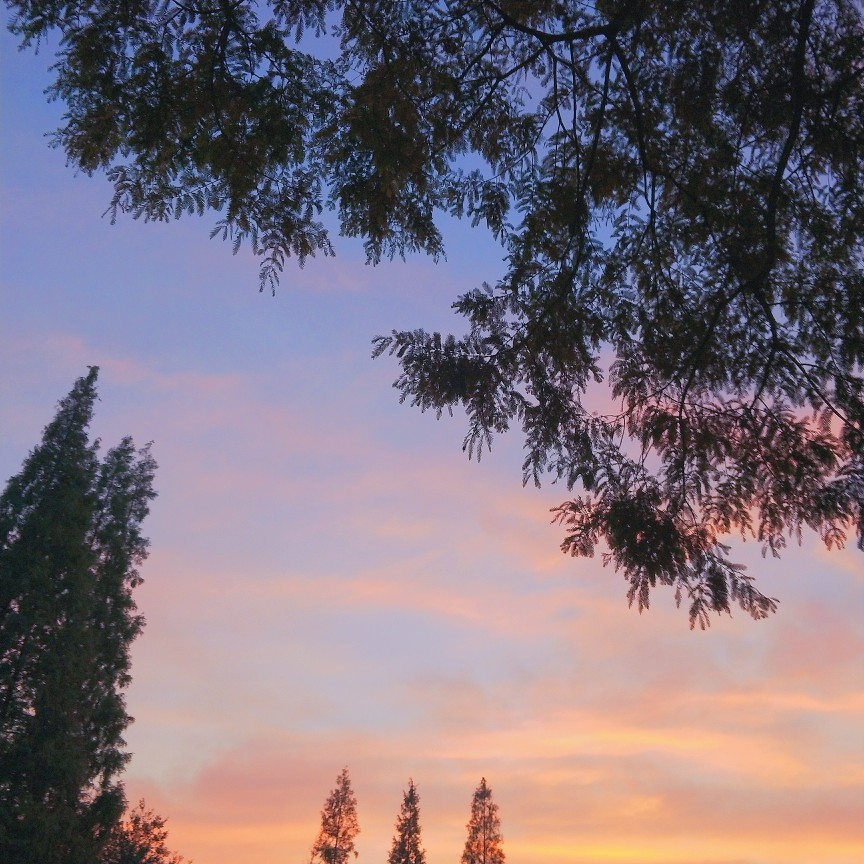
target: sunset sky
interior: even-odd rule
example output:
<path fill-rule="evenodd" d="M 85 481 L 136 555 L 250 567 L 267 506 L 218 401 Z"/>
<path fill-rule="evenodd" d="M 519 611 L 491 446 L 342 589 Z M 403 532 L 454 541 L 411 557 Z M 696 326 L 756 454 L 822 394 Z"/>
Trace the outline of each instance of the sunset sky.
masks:
<path fill-rule="evenodd" d="M 200 864 L 305 864 L 319 827 L 321 806 L 346 765 L 359 803 L 358 864 L 384 864 L 408 777 L 417 784 L 428 864 L 459 864 L 473 789 L 485 775 L 499 808 L 509 864 L 852 864 L 864 859 L 864 555 L 853 547 L 829 553 L 809 534 L 780 559 L 763 558 L 758 544 L 730 541 L 764 593 L 780 599 L 779 614 L 758 624 L 740 612 L 693 633 L 669 592 L 655 594 L 649 613 L 627 610 L 624 579 L 599 561 L 565 558 L 548 509 L 568 497 L 566 488 L 522 488 L 519 434 L 497 439 L 478 465 L 461 453 L 464 422 L 399 406 L 392 359 L 371 360 L 371 338 L 394 328 L 459 329 L 449 305 L 457 294 L 502 273 L 501 251 L 486 235 L 457 223 L 447 226 L 448 261 L 437 265 L 422 257 L 368 268 L 358 243 L 338 240 L 337 257 L 288 268 L 276 298 L 257 291 L 257 265 L 250 252 L 207 239 L 213 216 L 159 225 L 101 218 L 111 193 L 103 177 L 76 176 L 42 135 L 59 125 L 64 107 L 44 101 L 51 52 L 20 54 L 5 30 L 0 41 L 0 206 L 0 482 L 17 471 L 62 397 L 91 364 L 102 368 L 94 433 L 109 446 L 126 434 L 154 446 L 159 496 L 144 529 L 152 544 L 137 599 L 148 626 L 133 648 L 127 793 L 168 818 L 171 848 Z"/>

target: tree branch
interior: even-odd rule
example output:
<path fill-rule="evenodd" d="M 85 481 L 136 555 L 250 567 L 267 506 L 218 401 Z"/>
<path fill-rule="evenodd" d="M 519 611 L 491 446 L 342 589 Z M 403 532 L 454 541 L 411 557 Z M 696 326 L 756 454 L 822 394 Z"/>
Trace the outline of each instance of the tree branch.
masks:
<path fill-rule="evenodd" d="M 609 38 L 614 37 L 619 31 L 625 14 L 621 13 L 605 25 L 596 25 L 556 34 L 552 34 L 521 23 L 506 12 L 496 3 L 491 0 L 485 0 L 484 5 L 492 8 L 504 23 L 514 30 L 537 39 L 547 48 L 557 43 L 566 42 L 581 41 L 601 36 Z"/>

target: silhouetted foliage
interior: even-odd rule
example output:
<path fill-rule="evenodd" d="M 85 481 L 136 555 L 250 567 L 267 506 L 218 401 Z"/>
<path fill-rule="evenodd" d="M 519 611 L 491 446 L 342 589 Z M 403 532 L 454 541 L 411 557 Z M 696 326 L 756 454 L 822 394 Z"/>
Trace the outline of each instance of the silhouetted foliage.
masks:
<path fill-rule="evenodd" d="M 480 784 L 473 794 L 470 819 L 467 825 L 468 834 L 461 859 L 461 864 L 504 864 L 505 858 L 502 846 L 503 840 L 500 829 L 500 820 L 498 814 L 498 805 L 493 802 L 491 789 L 487 785 L 485 778 L 482 778 Z"/>
<path fill-rule="evenodd" d="M 92 368 L 87 376 L 78 380 L 18 474 L 10 479 L 0 499 L 0 859 L 15 864 L 91 864 L 120 816 L 125 802 L 119 775 L 127 761 L 122 734 L 130 721 L 121 690 L 129 684 L 130 644 L 144 626 L 131 594 L 141 580 L 137 567 L 146 555 L 147 541 L 139 531 L 149 509 L 155 465 L 147 447 L 137 453 L 128 437 L 99 459 L 97 443 L 89 443 L 87 431 L 96 397 L 97 368 Z"/>
<path fill-rule="evenodd" d="M 166 845 L 167 837 L 166 820 L 146 807 L 143 798 L 135 808 L 128 809 L 123 819 L 114 826 L 105 845 L 100 853 L 99 864 L 182 864 L 185 859 L 178 854 L 171 852 Z"/>
<path fill-rule="evenodd" d="M 351 787 L 348 770 L 346 766 L 337 778 L 336 785 L 327 800 L 321 814 L 321 829 L 310 853 L 310 864 L 347 864 L 351 855 L 358 856 L 353 842 L 360 831 L 357 815 L 357 802 Z"/>
<path fill-rule="evenodd" d="M 646 608 L 653 585 L 668 584 L 689 604 L 691 626 L 736 603 L 759 619 L 776 607 L 728 557 L 727 534 L 751 536 L 774 554 L 806 526 L 832 547 L 854 529 L 864 547 L 864 253 L 864 27 L 855 0 L 753 0 L 747 3 L 522 0 L 304 0 L 108 3 L 20 0 L 11 29 L 29 43 L 57 29 L 63 36 L 52 94 L 65 100 L 69 112 L 55 139 L 79 169 L 104 169 L 115 188 L 110 211 L 158 220 L 212 209 L 221 213 L 214 232 L 262 255 L 261 285 L 274 285 L 287 257 L 333 252 L 319 213 L 334 207 L 344 234 L 364 238 L 370 260 L 422 250 L 438 257 L 444 249 L 435 213 L 448 213 L 487 227 L 502 244 L 507 270 L 499 282 L 470 289 L 453 304 L 469 326 L 460 339 L 415 329 L 376 338 L 374 352 L 396 354 L 403 370 L 396 384 L 404 401 L 440 413 L 461 405 L 469 418 L 465 449 L 478 458 L 495 434 L 519 424 L 525 438 L 524 482 L 549 476 L 582 493 L 558 508 L 566 553 L 592 556 L 599 543 L 628 580 L 630 602 Z"/>
<path fill-rule="evenodd" d="M 425 864 L 425 851 L 422 846 L 419 816 L 419 797 L 413 780 L 409 779 L 408 789 L 404 793 L 403 802 L 396 822 L 395 831 L 390 852 L 388 858 L 388 864 Z"/>

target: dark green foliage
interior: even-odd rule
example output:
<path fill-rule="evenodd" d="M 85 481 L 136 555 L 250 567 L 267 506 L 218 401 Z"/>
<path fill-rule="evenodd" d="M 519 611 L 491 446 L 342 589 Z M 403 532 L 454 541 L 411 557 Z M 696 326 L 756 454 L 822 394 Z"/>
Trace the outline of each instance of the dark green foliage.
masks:
<path fill-rule="evenodd" d="M 434 216 L 442 211 L 487 227 L 501 241 L 507 270 L 498 283 L 468 291 L 453 304 L 469 325 L 461 339 L 413 330 L 377 338 L 374 353 L 394 353 L 403 366 L 396 384 L 404 400 L 438 412 L 462 405 L 469 421 L 466 449 L 478 457 L 494 434 L 519 425 L 525 440 L 524 480 L 538 482 L 546 475 L 584 493 L 557 511 L 568 532 L 563 549 L 582 556 L 603 541 L 641 610 L 654 583 L 670 584 L 689 605 L 691 626 L 736 602 L 757 619 L 776 608 L 727 557 L 726 535 L 752 536 L 773 554 L 807 526 L 833 547 L 854 530 L 864 547 L 864 36 L 859 4 L 851 0 L 759 0 L 710 4 L 621 0 L 597 3 L 506 0 L 413 0 L 111 3 L 12 1 L 14 31 L 32 41 L 56 29 L 63 34 L 54 93 L 68 104 L 67 123 L 56 135 L 72 162 L 87 171 L 104 168 L 116 187 L 111 210 L 159 220 L 212 208 L 222 213 L 216 231 L 238 243 L 246 237 L 263 257 L 262 284 L 274 284 L 287 256 L 332 251 L 317 214 L 328 205 L 338 212 L 343 233 L 364 238 L 370 260 L 418 250 L 438 255 L 443 247 Z"/>
<path fill-rule="evenodd" d="M 419 797 L 413 780 L 409 779 L 409 787 L 404 793 L 403 801 L 397 821 L 390 853 L 388 857 L 388 864 L 425 864 L 425 851 L 422 846 L 421 837 L 421 829 L 419 819 Z"/>
<path fill-rule="evenodd" d="M 325 803 L 321 816 L 321 828 L 310 854 L 310 864 L 347 864 L 352 854 L 357 857 L 354 841 L 360 830 L 357 815 L 357 802 L 350 784 L 350 778 L 346 766 L 337 778 L 336 785 Z"/>
<path fill-rule="evenodd" d="M 167 837 L 166 820 L 147 808 L 142 798 L 134 809 L 129 809 L 122 820 L 115 825 L 98 859 L 98 864 L 183 864 L 183 857 L 170 851 L 166 845 Z"/>
<path fill-rule="evenodd" d="M 141 580 L 136 567 L 145 558 L 147 542 L 139 532 L 152 498 L 155 464 L 147 448 L 136 452 L 128 437 L 99 460 L 97 443 L 89 443 L 87 431 L 96 397 L 97 369 L 92 368 L 87 376 L 78 380 L 18 474 L 11 478 L 0 499 L 0 851 L 1 860 L 16 864 L 91 864 L 126 803 L 118 777 L 127 761 L 122 734 L 130 720 L 121 691 L 129 682 L 129 646 L 144 626 L 131 594 Z"/>
<path fill-rule="evenodd" d="M 504 864 L 505 856 L 502 846 L 503 840 L 500 829 L 500 820 L 498 814 L 498 805 L 493 802 L 491 790 L 483 777 L 480 784 L 475 791 L 472 800 L 470 821 L 467 825 L 468 834 L 461 859 L 461 864 Z"/>

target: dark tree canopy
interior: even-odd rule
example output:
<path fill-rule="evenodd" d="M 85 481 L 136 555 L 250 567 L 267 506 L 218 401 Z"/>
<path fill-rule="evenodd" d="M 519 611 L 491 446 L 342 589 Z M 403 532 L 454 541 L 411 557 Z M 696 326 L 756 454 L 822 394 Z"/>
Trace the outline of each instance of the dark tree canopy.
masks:
<path fill-rule="evenodd" d="M 96 368 L 78 380 L 18 474 L 11 478 L 0 498 L 0 860 L 14 864 L 92 864 L 121 814 L 125 803 L 120 774 L 129 758 L 122 735 L 130 720 L 122 691 L 130 681 L 130 645 L 144 625 L 131 594 L 141 580 L 137 567 L 146 555 L 147 541 L 139 532 L 152 498 L 155 463 L 147 448 L 137 452 L 127 437 L 101 459 L 87 432 L 96 396 Z"/>
<path fill-rule="evenodd" d="M 758 619 L 776 607 L 728 557 L 727 536 L 751 536 L 774 554 L 804 528 L 814 529 L 831 548 L 853 531 L 864 548 L 864 247 L 864 28 L 858 0 L 754 0 L 708 4 L 677 0 L 405 0 L 342 2 L 323 0 L 131 0 L 124 2 L 12 1 L 12 29 L 29 43 L 58 30 L 62 36 L 53 91 L 69 108 L 55 141 L 83 171 L 105 170 L 115 188 L 110 210 L 153 220 L 217 210 L 216 235 L 250 244 L 262 256 L 261 285 L 274 284 L 288 257 L 333 251 L 319 214 L 328 206 L 338 213 L 342 234 L 363 237 L 370 260 L 421 250 L 436 256 L 444 251 L 435 215 L 447 212 L 486 227 L 500 241 L 507 272 L 493 285 L 469 286 L 453 307 L 466 318 L 467 332 L 458 338 L 417 330 L 377 338 L 374 352 L 396 354 L 403 370 L 395 383 L 405 401 L 439 413 L 462 405 L 469 419 L 465 448 L 478 457 L 494 436 L 517 424 L 525 437 L 524 481 L 551 476 L 579 494 L 556 510 L 568 554 L 593 555 L 599 543 L 629 582 L 629 599 L 643 609 L 655 583 L 671 585 L 689 607 L 691 626 L 736 603 Z"/>

